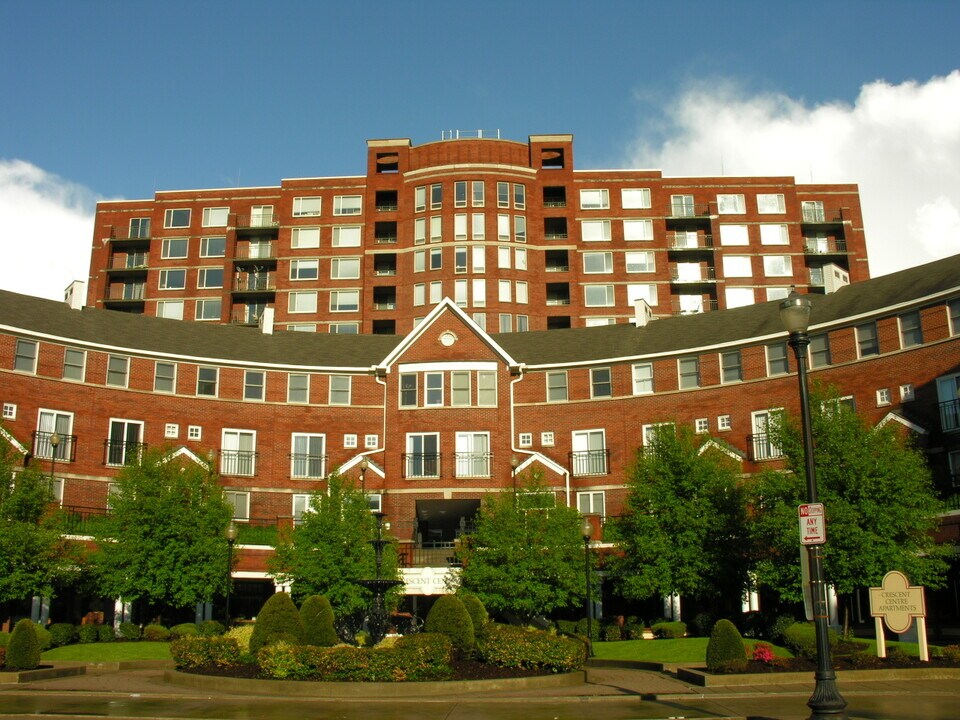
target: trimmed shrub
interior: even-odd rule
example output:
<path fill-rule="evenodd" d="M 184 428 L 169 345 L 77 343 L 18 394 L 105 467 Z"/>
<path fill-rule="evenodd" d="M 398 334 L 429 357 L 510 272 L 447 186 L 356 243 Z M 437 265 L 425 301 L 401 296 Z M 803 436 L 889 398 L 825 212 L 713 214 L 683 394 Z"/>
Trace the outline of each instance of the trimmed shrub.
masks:
<path fill-rule="evenodd" d="M 127 621 L 121 623 L 119 627 L 119 634 L 122 639 L 127 640 L 139 640 L 141 636 L 141 632 L 140 628 L 137 624 Z"/>
<path fill-rule="evenodd" d="M 941 656 L 949 662 L 953 662 L 955 663 L 960 662 L 960 645 L 955 644 L 942 647 L 941 650 Z"/>
<path fill-rule="evenodd" d="M 712 672 L 720 672 L 731 667 L 731 663 L 739 663 L 746 665 L 746 651 L 742 637 L 734 624 L 730 620 L 720 619 L 714 626 L 711 632 L 706 651 L 706 661 L 707 669 Z"/>
<path fill-rule="evenodd" d="M 102 625 L 98 627 L 98 642 L 112 642 L 117 639 L 116 632 L 112 625 Z"/>
<path fill-rule="evenodd" d="M 583 642 L 572 638 L 553 635 L 533 629 L 489 623 L 485 631 L 480 637 L 477 644 L 478 655 L 485 662 L 505 667 L 518 667 L 540 669 L 556 673 L 572 671 L 582 666 L 586 660 L 586 647 Z"/>
<path fill-rule="evenodd" d="M 249 647 L 250 641 L 254 628 L 253 624 L 245 624 L 243 625 L 237 625 L 229 629 L 224 636 L 231 639 L 236 640 L 242 651 L 249 652 Z"/>
<path fill-rule="evenodd" d="M 268 638 L 275 638 L 283 633 L 287 633 L 292 637 L 295 644 L 302 644 L 304 639 L 304 631 L 299 612 L 288 593 L 278 592 L 269 598 L 264 604 L 260 611 L 249 643 L 250 651 L 256 654 L 268 643 Z"/>
<path fill-rule="evenodd" d="M 476 642 L 475 632 L 472 620 L 464 604 L 457 595 L 441 595 L 437 599 L 427 615 L 424 630 L 429 633 L 440 633 L 450 638 L 455 651 L 465 655 L 472 653 Z"/>
<path fill-rule="evenodd" d="M 783 642 L 795 655 L 809 659 L 816 658 L 816 631 L 814 623 L 800 622 L 795 622 L 784 631 Z M 835 630 L 828 630 L 828 637 L 831 645 L 836 644 L 838 636 Z"/>
<path fill-rule="evenodd" d="M 785 633 L 789 627 L 797 622 L 795 618 L 791 615 L 777 615 L 769 624 L 767 634 L 770 641 L 777 644 L 782 644 L 784 639 Z"/>
<path fill-rule="evenodd" d="M 642 623 L 633 622 L 629 622 L 624 626 L 622 634 L 625 638 L 631 640 L 638 640 L 643 639 L 643 634 L 645 627 Z"/>
<path fill-rule="evenodd" d="M 78 630 L 78 638 L 80 643 L 93 643 L 99 641 L 99 626 L 87 624 L 89 625 L 81 625 Z"/>
<path fill-rule="evenodd" d="M 41 651 L 36 629 L 36 624 L 28 618 L 19 620 L 11 634 L 6 650 L 6 665 L 9 669 L 18 670 L 29 670 L 34 669 L 39 665 Z"/>
<path fill-rule="evenodd" d="M 224 625 L 215 620 L 205 620 L 200 623 L 198 627 L 198 634 L 207 637 L 220 636 L 224 634 L 225 630 Z"/>
<path fill-rule="evenodd" d="M 170 628 L 170 639 L 174 640 L 189 636 L 195 636 L 199 634 L 198 628 L 195 623 L 181 623 Z"/>
<path fill-rule="evenodd" d="M 242 653 L 239 643 L 233 638 L 217 636 L 186 635 L 173 640 L 170 645 L 170 653 L 175 662 L 178 669 L 193 669 L 211 666 L 226 667 L 240 664 Z"/>
<path fill-rule="evenodd" d="M 300 608 L 300 616 L 304 629 L 304 642 L 309 645 L 324 647 L 330 647 L 338 644 L 339 639 L 334 626 L 334 615 L 332 607 L 325 596 L 313 595 L 306 598 Z"/>
<path fill-rule="evenodd" d="M 489 616 L 488 611 L 479 597 L 471 593 L 465 593 L 459 596 L 472 621 L 474 629 L 475 636 L 481 633 L 489 620 Z"/>
<path fill-rule="evenodd" d="M 10 637 L 10 633 L 6 631 L 0 631 L 0 647 L 6 648 L 9 642 Z"/>
<path fill-rule="evenodd" d="M 35 629 L 41 652 L 50 649 L 52 646 L 52 635 L 48 629 L 38 624 L 35 624 Z"/>
<path fill-rule="evenodd" d="M 588 618 L 581 618 L 576 624 L 575 633 L 583 637 L 587 637 L 588 631 Z M 592 637 L 590 639 L 593 641 L 599 641 L 601 633 L 601 624 L 595 617 L 590 624 L 591 626 Z"/>
<path fill-rule="evenodd" d="M 170 636 L 170 631 L 162 625 L 156 624 L 150 624 L 143 628 L 142 638 L 147 641 L 168 641 Z"/>
<path fill-rule="evenodd" d="M 604 641 L 618 641 L 623 639 L 622 630 L 620 626 L 616 624 L 609 625 L 603 629 L 603 637 Z"/>
<path fill-rule="evenodd" d="M 568 620 L 557 620 L 556 624 L 558 633 L 562 634 L 571 635 L 576 634 L 576 622 Z"/>
<path fill-rule="evenodd" d="M 665 621 L 654 624 L 651 629 L 656 638 L 665 639 L 676 639 L 685 637 L 687 633 L 687 629 L 686 624 L 680 621 Z"/>
<path fill-rule="evenodd" d="M 75 625 L 68 623 L 55 623 L 50 625 L 49 630 L 51 634 L 53 647 L 58 647 L 71 644 L 77 641 L 78 637 L 78 631 Z"/>

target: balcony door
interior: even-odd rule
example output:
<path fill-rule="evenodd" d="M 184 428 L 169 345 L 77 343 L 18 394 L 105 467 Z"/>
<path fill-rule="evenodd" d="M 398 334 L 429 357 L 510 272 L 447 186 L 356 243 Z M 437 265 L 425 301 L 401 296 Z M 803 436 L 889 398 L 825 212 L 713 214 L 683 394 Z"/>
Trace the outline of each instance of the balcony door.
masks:
<path fill-rule="evenodd" d="M 109 436 L 107 443 L 106 464 L 119 466 L 138 461 L 143 433 L 143 422 L 111 418 Z"/>

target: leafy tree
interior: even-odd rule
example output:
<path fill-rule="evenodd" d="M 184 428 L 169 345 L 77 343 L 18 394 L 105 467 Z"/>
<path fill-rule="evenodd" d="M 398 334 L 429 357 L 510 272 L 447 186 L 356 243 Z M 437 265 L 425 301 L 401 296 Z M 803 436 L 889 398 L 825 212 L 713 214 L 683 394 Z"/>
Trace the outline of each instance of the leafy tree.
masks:
<path fill-rule="evenodd" d="M 905 573 L 912 582 L 934 588 L 943 587 L 948 547 L 936 545 L 933 536 L 943 504 L 938 499 L 923 455 L 900 433 L 895 422 L 873 428 L 833 391 L 816 388 L 812 394 L 811 410 L 818 497 L 826 509 L 827 542 L 824 549 L 825 577 L 842 594 L 852 593 L 857 588 L 880 585 L 885 572 L 896 569 Z M 784 600 L 796 601 L 802 598 L 799 558 L 799 535 L 797 507 L 807 499 L 801 428 L 798 419 L 785 416 L 771 428 L 771 437 L 785 455 L 787 472 L 766 471 L 755 478 L 755 517 L 751 525 L 757 546 L 766 549 L 756 568 L 758 582 L 774 588 Z"/>
<path fill-rule="evenodd" d="M 620 551 L 611 561 L 611 568 L 617 585 L 625 597 L 636 599 L 677 594 L 738 606 L 747 581 L 751 558 L 746 528 L 746 505 L 739 464 L 704 435 L 695 435 L 691 428 L 663 425 L 648 446 L 638 451 L 627 480 L 628 493 L 621 516 L 608 523 L 608 537 L 618 544 Z"/>
<path fill-rule="evenodd" d="M 270 562 L 271 573 L 283 583 L 292 583 L 293 596 L 300 601 L 311 595 L 323 595 L 328 599 L 338 618 L 367 611 L 371 603 L 372 593 L 356 582 L 375 578 L 375 552 L 370 542 L 376 536 L 376 522 L 362 493 L 349 480 L 334 473 L 328 479 L 328 491 L 314 493 L 310 500 L 309 511 L 305 512 L 289 538 L 280 542 L 274 557 Z M 391 543 L 384 548 L 380 579 L 399 580 L 396 547 Z M 398 591 L 394 590 L 388 596 L 387 606 L 394 602 Z"/>
<path fill-rule="evenodd" d="M 0 602 L 15 601 L 37 595 L 51 597 L 54 593 L 55 587 L 69 576 L 77 563 L 76 548 L 63 538 L 60 528 L 61 514 L 52 504 L 54 500 L 48 477 L 30 467 L 14 474 L 16 463 L 11 451 L 4 440 L 0 439 Z"/>
<path fill-rule="evenodd" d="M 542 473 L 535 471 L 522 480 L 520 491 L 485 495 L 476 522 L 476 530 L 467 537 L 458 554 L 463 564 L 460 580 L 462 588 L 475 594 L 486 607 L 501 612 L 512 612 L 524 620 L 562 608 L 582 604 L 585 596 L 584 551 L 580 527 L 581 519 L 577 509 L 555 504 L 554 494 L 543 486 Z"/>
<path fill-rule="evenodd" d="M 156 607 L 182 608 L 213 599 L 227 590 L 228 545 L 224 533 L 232 514 L 221 489 L 205 469 L 188 460 L 169 457 L 159 450 L 144 453 L 140 463 L 125 466 L 117 476 L 115 489 L 111 494 L 111 508 L 97 534 L 98 551 L 91 557 L 100 593 L 128 601 L 144 601 Z"/>

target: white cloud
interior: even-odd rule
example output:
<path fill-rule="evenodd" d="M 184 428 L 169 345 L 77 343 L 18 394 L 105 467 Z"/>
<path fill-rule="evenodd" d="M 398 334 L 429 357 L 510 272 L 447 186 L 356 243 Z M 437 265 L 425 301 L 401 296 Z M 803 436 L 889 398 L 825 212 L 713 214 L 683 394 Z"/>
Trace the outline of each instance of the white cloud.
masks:
<path fill-rule="evenodd" d="M 731 83 L 692 87 L 680 95 L 665 111 L 666 140 L 655 142 L 641 137 L 631 150 L 631 167 L 661 167 L 665 175 L 792 175 L 800 182 L 838 182 L 859 184 L 871 273 L 876 276 L 960 252 L 960 69 L 944 77 L 935 77 L 923 83 L 907 82 L 895 86 L 879 80 L 863 86 L 854 104 L 829 103 L 812 105 L 779 94 L 748 95 Z"/>
<path fill-rule="evenodd" d="M 0 247 L 4 256 L 0 268 L 0 288 L 16 292 L 62 301 L 65 288 L 74 280 L 86 280 L 88 275 L 94 212 L 96 198 L 90 190 L 47 172 L 25 161 L 0 159 Z"/>

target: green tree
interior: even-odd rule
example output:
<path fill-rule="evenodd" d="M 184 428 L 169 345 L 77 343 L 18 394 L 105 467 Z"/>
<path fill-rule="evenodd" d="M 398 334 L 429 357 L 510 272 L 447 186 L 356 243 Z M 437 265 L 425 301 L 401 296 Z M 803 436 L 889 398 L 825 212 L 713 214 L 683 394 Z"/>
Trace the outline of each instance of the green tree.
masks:
<path fill-rule="evenodd" d="M 904 572 L 912 582 L 934 588 L 943 587 L 948 547 L 936 545 L 933 535 L 943 508 L 937 497 L 924 457 L 906 438 L 896 422 L 873 428 L 832 390 L 814 389 L 811 406 L 814 453 L 819 501 L 825 505 L 827 536 L 824 554 L 826 580 L 842 595 L 861 587 L 880 586 L 884 573 L 895 569 Z M 751 526 L 757 546 L 765 550 L 756 567 L 757 581 L 776 590 L 785 601 L 801 600 L 800 549 L 797 507 L 807 499 L 801 429 L 797 418 L 785 416 L 771 428 L 771 439 L 785 454 L 786 472 L 768 471 L 755 477 L 755 515 Z"/>
<path fill-rule="evenodd" d="M 206 469 L 188 460 L 167 455 L 162 450 L 144 453 L 140 463 L 125 466 L 119 473 L 110 497 L 111 508 L 97 534 L 98 549 L 91 558 L 99 591 L 104 595 L 130 601 L 144 601 L 156 608 L 181 608 L 212 600 L 216 595 L 225 593 L 227 586 L 228 547 L 224 532 L 233 514 L 215 480 Z"/>
<path fill-rule="evenodd" d="M 556 504 L 554 494 L 543 486 L 542 473 L 535 471 L 522 480 L 520 491 L 485 495 L 477 517 L 475 531 L 467 537 L 458 554 L 463 564 L 460 580 L 463 589 L 475 594 L 487 608 L 501 612 L 512 612 L 524 620 L 562 608 L 583 605 L 585 591 L 584 550 L 580 527 L 581 517 L 576 509 Z"/>
<path fill-rule="evenodd" d="M 76 548 L 63 538 L 60 513 L 52 504 L 54 499 L 50 485 L 50 479 L 33 468 L 22 469 L 15 474 L 16 461 L 6 442 L 0 437 L 0 536 L 0 603 L 19 600 L 37 595 L 51 597 L 54 593 L 56 586 L 71 575 L 78 559 Z"/>
<path fill-rule="evenodd" d="M 270 571 L 280 582 L 292 584 L 292 594 L 299 602 L 311 595 L 323 595 L 328 599 L 338 618 L 367 611 L 371 603 L 372 593 L 358 584 L 358 580 L 375 579 L 375 552 L 370 542 L 376 535 L 376 522 L 362 493 L 349 480 L 334 473 L 328 479 L 328 491 L 313 493 L 308 510 L 288 538 L 282 539 L 270 564 Z M 384 548 L 380 579 L 399 580 L 396 546 L 392 543 Z M 387 605 L 395 604 L 398 591 L 393 589 L 388 596 Z"/>
<path fill-rule="evenodd" d="M 746 500 L 738 462 L 707 436 L 694 434 L 691 428 L 662 425 L 645 448 L 638 450 L 627 479 L 628 493 L 621 516 L 607 524 L 607 537 L 616 543 L 620 551 L 610 561 L 616 584 L 626 598 L 639 599 L 676 593 L 688 597 L 718 601 L 730 607 L 738 606 L 748 579 L 751 557 L 746 528 Z"/>

